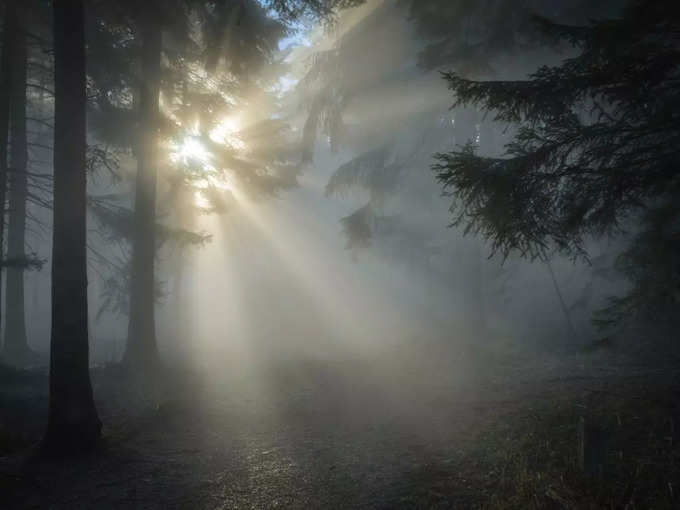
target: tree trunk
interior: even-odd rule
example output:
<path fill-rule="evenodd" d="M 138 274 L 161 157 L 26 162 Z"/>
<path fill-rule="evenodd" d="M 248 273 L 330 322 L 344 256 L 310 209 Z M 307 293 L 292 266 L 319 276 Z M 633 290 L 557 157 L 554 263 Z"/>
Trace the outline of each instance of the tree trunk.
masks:
<path fill-rule="evenodd" d="M 94 403 L 89 374 L 88 318 L 86 255 L 86 97 L 84 9 L 82 0 L 57 0 L 53 3 L 54 23 L 55 96 L 54 183 L 54 215 L 52 269 L 52 315 L 49 414 L 47 431 L 43 444 L 43 451 L 50 454 L 72 454 L 93 448 L 100 438 L 101 425 Z"/>
<path fill-rule="evenodd" d="M 4 258 L 4 225 L 6 194 L 6 188 L 8 164 L 8 140 L 11 73 L 10 56 L 12 52 L 12 44 L 16 23 L 12 2 L 7 2 L 5 10 L 5 21 L 3 33 L 2 55 L 0 57 L 0 336 L 2 329 L 2 274 Z"/>
<path fill-rule="evenodd" d="M 143 32 L 142 67 L 142 81 L 140 93 L 140 104 L 141 144 L 137 151 L 138 163 L 134 208 L 134 225 L 130 289 L 130 306 L 127 348 L 124 359 L 125 364 L 131 367 L 145 369 L 156 367 L 158 360 L 155 327 L 155 288 L 154 267 L 156 248 L 155 235 L 156 185 L 157 176 L 156 161 L 158 139 L 161 41 L 161 29 L 150 17 L 145 16 Z"/>
<path fill-rule="evenodd" d="M 484 276 L 483 253 L 481 242 L 475 240 L 475 244 L 472 256 L 473 257 L 471 271 L 472 280 L 470 289 L 472 322 L 474 332 L 479 335 L 481 340 L 487 339 L 487 319 L 484 286 Z"/>
<path fill-rule="evenodd" d="M 11 65 L 10 136 L 11 140 L 10 155 L 10 170 L 8 174 L 9 194 L 9 215 L 7 245 L 7 259 L 24 260 L 27 187 L 27 144 L 26 115 L 27 51 L 25 27 L 19 17 L 12 46 Z M 7 268 L 6 293 L 5 358 L 18 363 L 24 363 L 30 359 L 32 352 L 28 346 L 25 323 L 24 282 L 24 268 L 15 264 Z"/>
<path fill-rule="evenodd" d="M 550 275 L 557 298 L 562 312 L 564 316 L 569 338 L 575 344 L 578 340 L 578 335 L 574 326 L 567 306 L 562 293 L 552 266 L 548 257 L 545 253 L 542 253 L 542 260 L 546 266 Z"/>
<path fill-rule="evenodd" d="M 193 246 L 181 246 L 174 261 L 175 265 L 173 273 L 174 281 L 171 306 L 176 353 L 180 359 L 186 360 L 190 346 L 189 339 L 193 324 L 193 311 L 187 300 L 191 298 L 185 277 L 192 272 L 194 259 Z M 194 197 L 191 191 L 181 188 L 174 199 L 176 213 L 175 220 L 180 227 L 190 231 L 196 231 L 196 210 L 193 203 Z"/>

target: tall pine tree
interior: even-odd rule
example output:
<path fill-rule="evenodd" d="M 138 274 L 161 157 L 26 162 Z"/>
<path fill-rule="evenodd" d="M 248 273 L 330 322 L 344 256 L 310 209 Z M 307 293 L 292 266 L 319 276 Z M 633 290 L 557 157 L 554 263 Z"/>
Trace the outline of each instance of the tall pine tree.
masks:
<path fill-rule="evenodd" d="M 95 447 L 100 437 L 101 424 L 95 407 L 89 373 L 86 230 L 86 71 L 84 9 L 82 0 L 59 0 L 53 4 L 55 76 L 54 199 L 54 214 L 52 272 L 52 324 L 50 350 L 50 387 L 48 425 L 42 449 L 48 454 L 72 454 Z"/>
<path fill-rule="evenodd" d="M 543 66 L 524 81 L 473 81 L 452 72 L 443 74 L 456 98 L 454 106 L 475 105 L 493 114 L 496 121 L 520 125 L 502 157 L 481 157 L 472 144 L 437 156 L 439 162 L 433 167 L 446 195 L 453 198 L 454 221 L 487 238 L 494 248 L 505 255 L 516 252 L 528 257 L 542 257 L 550 248 L 571 256 L 585 256 L 584 243 L 589 237 L 615 233 L 651 214 L 655 220 L 643 222 L 644 232 L 627 258 L 636 299 L 618 303 L 628 305 L 627 314 L 661 302 L 673 308 L 680 302 L 680 267 L 678 263 L 678 222 L 677 207 L 680 160 L 680 66 L 680 10 L 674 2 L 662 0 L 632 1 L 620 18 L 578 26 L 559 25 L 542 18 L 535 20 L 545 36 L 572 44 L 579 53 L 558 66 Z M 630 260 L 635 260 L 636 272 L 630 270 Z"/>

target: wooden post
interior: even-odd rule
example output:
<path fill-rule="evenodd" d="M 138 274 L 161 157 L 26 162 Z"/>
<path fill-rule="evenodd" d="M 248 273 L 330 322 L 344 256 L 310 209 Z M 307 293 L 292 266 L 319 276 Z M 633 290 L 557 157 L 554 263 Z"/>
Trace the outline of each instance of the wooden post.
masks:
<path fill-rule="evenodd" d="M 577 431 L 577 452 L 578 466 L 581 471 L 586 477 L 601 479 L 604 475 L 606 464 L 607 442 L 607 434 L 606 430 L 599 426 L 588 423 L 585 417 L 581 416 L 579 419 Z"/>

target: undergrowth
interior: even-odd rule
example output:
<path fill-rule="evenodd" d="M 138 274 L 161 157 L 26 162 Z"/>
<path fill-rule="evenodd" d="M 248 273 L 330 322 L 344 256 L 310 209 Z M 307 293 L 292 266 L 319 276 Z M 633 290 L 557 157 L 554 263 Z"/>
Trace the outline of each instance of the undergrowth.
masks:
<path fill-rule="evenodd" d="M 667 387 L 642 392 L 638 386 L 585 392 L 577 397 L 537 403 L 503 420 L 481 435 L 463 465 L 473 469 L 470 478 L 476 478 L 478 486 L 485 492 L 485 509 L 668 509 L 680 507 L 680 446 L 678 442 L 678 409 L 677 394 Z M 579 466 L 577 451 L 578 424 L 581 416 L 605 431 L 607 446 L 603 471 L 599 475 L 586 476 Z"/>

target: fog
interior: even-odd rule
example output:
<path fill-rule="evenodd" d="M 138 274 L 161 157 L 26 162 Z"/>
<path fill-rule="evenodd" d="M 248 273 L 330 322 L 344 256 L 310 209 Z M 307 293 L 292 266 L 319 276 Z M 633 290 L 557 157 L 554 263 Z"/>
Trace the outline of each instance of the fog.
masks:
<path fill-rule="evenodd" d="M 587 484 L 604 478 L 605 462 L 589 468 L 590 435 L 637 414 L 632 408 L 610 410 L 606 397 L 628 395 L 640 373 L 663 395 L 665 378 L 677 373 L 672 335 L 678 293 L 649 290 L 677 281 L 677 221 L 660 228 L 648 211 L 666 211 L 665 170 L 628 178 L 624 143 L 616 136 L 600 141 L 600 126 L 636 130 L 656 106 L 606 77 L 616 26 L 599 20 L 620 19 L 634 32 L 626 2 L 385 0 L 199 2 L 159 8 L 157 17 L 86 1 L 87 183 L 86 214 L 87 328 L 89 351 L 79 357 L 93 383 L 96 434 L 111 440 L 94 480 L 106 487 L 103 507 L 176 508 L 308 507 L 317 508 L 578 508 L 587 501 L 618 502 L 623 466 L 600 493 Z M 34 446 L 48 407 L 47 374 L 57 366 L 52 245 L 57 242 L 57 166 L 52 164 L 52 119 L 60 96 L 50 91 L 54 61 L 49 15 L 30 15 L 10 1 L 4 23 L 17 8 L 23 24 L 39 34 L 28 46 L 25 114 L 29 179 L 20 295 L 8 281 L 17 269 L 8 262 L 2 294 L 5 362 L 18 370 L 0 395 L 9 426 L 0 418 L 0 432 L 28 424 L 25 431 L 0 445 L 0 461 Z M 40 471 L 36 479 L 58 473 L 65 491 L 92 503 L 97 493 L 62 467 Z M 40 502 L 20 483 L 11 497 L 17 508 L 64 501 L 58 490 Z M 8 247 L 15 228 L 13 170 L 9 167 Z M 22 337 L 12 318 L 23 316 L 26 344 L 12 355 L 7 338 Z M 127 456 L 150 467 L 133 467 L 135 480 L 120 482 Z M 663 139 L 649 153 L 677 155 Z M 589 134 L 563 142 L 575 125 Z M 11 120 L 9 150 L 15 145 L 16 120 Z M 613 70 L 631 81 L 631 68 Z"/>
<path fill-rule="evenodd" d="M 197 230 L 211 234 L 205 246 L 181 249 L 184 265 L 179 276 L 172 273 L 174 249 L 163 250 L 158 256 L 163 291 L 157 305 L 160 349 L 164 356 L 177 360 L 186 355 L 213 358 L 216 354 L 230 364 L 252 363 L 260 356 L 302 357 L 369 356 L 399 346 L 420 352 L 435 341 L 453 350 L 480 342 L 499 342 L 556 351 L 573 341 L 585 344 L 595 336 L 587 317 L 617 285 L 600 285 L 587 307 L 572 312 L 579 339 L 572 338 L 546 264 L 493 255 L 490 245 L 473 235 L 464 236 L 461 228 L 450 227 L 449 202 L 429 172 L 433 154 L 475 139 L 488 154 L 499 154 L 512 131 L 512 126 L 498 126 L 469 110 L 450 110 L 451 96 L 437 69 L 428 71 L 417 64 L 425 42 L 410 22 L 406 8 L 396 8 L 389 2 L 371 2 L 342 14 L 333 28 L 311 27 L 289 41 L 285 53 L 291 71 L 280 79 L 284 87 L 279 94 L 283 112 L 292 121 L 294 133 L 301 137 L 311 96 L 298 86 L 316 52 L 342 48 L 342 86 L 352 91 L 352 97 L 342 115 L 347 134 L 336 151 L 322 137 L 315 142 L 313 161 L 303 169 L 295 189 L 282 192 L 274 199 L 253 199 L 235 196 L 235 208 L 223 214 L 198 214 L 193 221 Z M 92 256 L 90 278 L 92 363 L 99 364 L 120 361 L 127 333 L 126 314 L 106 312 L 96 316 L 102 304 L 101 270 Z M 389 145 L 386 163 L 399 165 L 392 187 L 376 200 L 366 182 L 357 182 L 329 197 L 324 191 L 334 171 L 363 152 Z M 49 333 L 49 267 L 26 275 L 28 339 L 32 348 L 47 353 Z M 339 221 L 371 201 L 377 203 L 376 215 L 393 222 L 392 231 L 374 233 L 369 246 L 349 249 Z M 557 257 L 552 263 L 560 290 L 569 305 L 578 300 L 588 284 L 588 264 Z M 497 65 L 505 79 L 522 76 L 539 65 L 562 60 L 564 53 L 542 51 L 504 57 Z M 49 259 L 49 236 L 38 231 L 30 237 L 31 250 Z M 92 194 L 121 193 L 121 187 L 100 178 L 89 184 Z M 96 247 L 112 259 L 119 255 L 114 247 Z M 133 160 L 122 161 L 122 172 L 134 173 Z M 47 232 L 50 216 L 36 209 Z M 593 253 L 606 250 L 607 241 Z"/>

